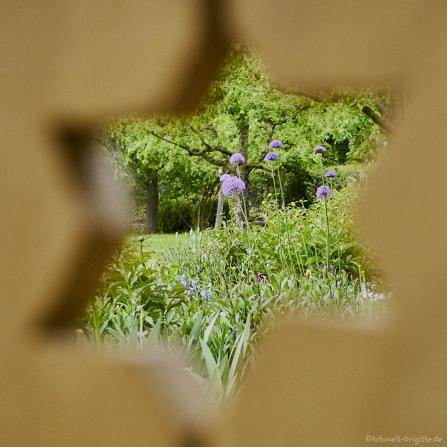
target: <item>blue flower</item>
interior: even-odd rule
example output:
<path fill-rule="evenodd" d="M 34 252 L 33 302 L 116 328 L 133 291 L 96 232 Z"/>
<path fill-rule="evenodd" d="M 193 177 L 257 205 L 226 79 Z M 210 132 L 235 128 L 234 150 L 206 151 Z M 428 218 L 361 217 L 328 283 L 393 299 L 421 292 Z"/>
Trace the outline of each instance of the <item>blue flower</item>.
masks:
<path fill-rule="evenodd" d="M 229 174 L 228 174 L 224 173 L 226 174 L 221 175 L 219 179 L 220 179 L 220 182 L 223 182 L 231 178 L 232 176 Z"/>
<path fill-rule="evenodd" d="M 269 147 L 272 148 L 282 148 L 283 146 L 282 142 L 280 140 L 276 139 L 269 143 Z"/>
<path fill-rule="evenodd" d="M 327 171 L 324 175 L 326 176 L 324 177 L 330 178 L 334 178 L 336 177 L 336 173 L 333 171 Z"/>
<path fill-rule="evenodd" d="M 243 192 L 246 188 L 244 181 L 238 177 L 234 176 L 230 176 L 232 177 L 226 180 L 222 183 L 222 192 L 224 196 L 231 196 L 237 193 Z"/>
<path fill-rule="evenodd" d="M 202 289 L 201 288 L 200 294 L 203 299 L 207 300 L 211 298 L 212 294 L 212 292 L 208 290 Z"/>
<path fill-rule="evenodd" d="M 243 164 L 245 163 L 245 159 L 243 155 L 239 153 L 235 153 L 231 155 L 230 159 L 230 163 L 233 164 Z"/>
<path fill-rule="evenodd" d="M 323 185 L 319 187 L 318 188 L 316 192 L 316 197 L 319 199 L 326 198 L 330 198 L 333 196 L 333 192 L 332 191 L 328 186 L 324 185 Z"/>
<path fill-rule="evenodd" d="M 190 291 L 193 292 L 197 291 L 198 289 L 198 285 L 197 281 L 193 280 L 192 279 L 190 286 Z"/>
<path fill-rule="evenodd" d="M 315 154 L 321 154 L 325 152 L 326 152 L 326 148 L 323 146 L 315 146 L 313 150 Z"/>
<path fill-rule="evenodd" d="M 188 287 L 189 285 L 187 278 L 185 275 L 182 275 L 179 277 L 180 281 L 184 287 Z"/>
<path fill-rule="evenodd" d="M 189 296 L 193 295 L 198 289 L 198 287 L 197 282 L 193 280 L 191 281 L 189 281 L 185 275 L 181 275 L 179 278 L 179 279 L 182 284 L 186 289 L 185 293 Z"/>
<path fill-rule="evenodd" d="M 265 157 L 264 160 L 267 161 L 274 161 L 278 160 L 279 156 L 276 152 L 268 152 Z"/>

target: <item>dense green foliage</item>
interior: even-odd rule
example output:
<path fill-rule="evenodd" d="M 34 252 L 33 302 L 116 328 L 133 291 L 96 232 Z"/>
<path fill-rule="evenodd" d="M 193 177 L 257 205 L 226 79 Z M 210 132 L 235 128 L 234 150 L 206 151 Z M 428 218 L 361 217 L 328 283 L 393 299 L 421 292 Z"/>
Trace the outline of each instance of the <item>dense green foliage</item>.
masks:
<path fill-rule="evenodd" d="M 171 233 L 184 231 L 185 229 L 198 228 L 208 228 L 214 225 L 217 203 L 217 199 L 215 198 L 193 202 L 183 197 L 169 199 L 165 198 L 161 200 L 159 212 L 159 230 L 164 233 Z M 228 216 L 228 207 L 226 203 L 224 214 Z"/>
<path fill-rule="evenodd" d="M 220 77 L 211 87 L 208 96 L 195 115 L 183 117 L 169 116 L 120 120 L 110 125 L 104 136 L 105 145 L 113 155 L 120 172 L 128 175 L 132 180 L 139 206 L 144 208 L 147 170 L 156 170 L 160 179 L 160 201 L 168 204 L 180 198 L 190 204 L 192 216 L 201 213 L 196 209 L 217 196 L 219 173 L 231 171 L 228 159 L 232 153 L 242 151 L 247 159 L 244 176 L 248 183 L 253 203 L 260 202 L 262 195 L 271 188 L 271 176 L 261 162 L 268 142 L 274 138 L 279 138 L 285 144 L 281 164 L 284 171 L 286 202 L 304 200 L 308 205 L 313 201 L 319 173 L 315 169 L 309 149 L 321 143 L 330 149 L 324 157 L 326 166 L 365 161 L 372 155 L 372 149 L 381 137 L 379 126 L 370 118 L 371 114 L 381 117 L 383 113 L 377 105 L 378 97 L 370 92 L 336 94 L 323 96 L 317 100 L 280 91 L 272 85 L 259 58 L 252 54 L 234 50 Z M 193 219 L 185 219 L 182 214 L 162 213 L 160 224 L 161 229 L 190 229 L 197 222 Z"/>

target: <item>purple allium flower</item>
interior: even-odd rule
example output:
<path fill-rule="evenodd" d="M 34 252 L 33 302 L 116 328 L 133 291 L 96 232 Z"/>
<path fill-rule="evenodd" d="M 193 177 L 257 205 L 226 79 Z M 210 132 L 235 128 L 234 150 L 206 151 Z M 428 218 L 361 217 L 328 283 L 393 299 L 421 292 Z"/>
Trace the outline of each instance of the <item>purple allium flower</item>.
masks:
<path fill-rule="evenodd" d="M 269 147 L 272 148 L 282 148 L 283 146 L 282 142 L 280 140 L 276 139 L 269 143 Z"/>
<path fill-rule="evenodd" d="M 235 176 L 231 176 L 231 178 L 226 180 L 222 183 L 222 192 L 224 196 L 231 196 L 236 193 L 239 193 L 245 190 L 246 187 L 244 181 L 240 179 L 241 178 Z"/>
<path fill-rule="evenodd" d="M 265 157 L 264 160 L 267 161 L 274 161 L 278 160 L 279 156 L 276 152 L 268 152 Z"/>
<path fill-rule="evenodd" d="M 323 146 L 315 146 L 313 150 L 315 154 L 321 154 L 325 152 L 326 152 L 326 148 Z"/>
<path fill-rule="evenodd" d="M 319 186 L 316 192 L 316 196 L 318 199 L 327 198 L 331 198 L 333 194 L 331 189 L 327 186 L 325 185 Z"/>
<path fill-rule="evenodd" d="M 239 153 L 235 153 L 231 155 L 230 159 L 230 163 L 233 164 L 243 164 L 245 163 L 245 159 L 243 155 Z"/>
<path fill-rule="evenodd" d="M 330 178 L 334 178 L 336 177 L 336 173 L 333 171 L 327 171 L 324 175 L 325 177 Z"/>
<path fill-rule="evenodd" d="M 220 182 L 223 182 L 227 180 L 232 177 L 230 174 L 226 174 L 226 173 L 220 176 Z"/>

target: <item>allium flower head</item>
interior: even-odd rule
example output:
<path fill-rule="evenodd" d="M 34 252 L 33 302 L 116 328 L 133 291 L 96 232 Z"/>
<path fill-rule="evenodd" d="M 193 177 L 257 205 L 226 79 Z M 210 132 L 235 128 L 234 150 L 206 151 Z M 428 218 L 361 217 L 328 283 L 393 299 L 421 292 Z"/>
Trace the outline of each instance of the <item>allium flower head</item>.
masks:
<path fill-rule="evenodd" d="M 333 196 L 333 192 L 332 191 L 328 186 L 324 185 L 323 185 L 319 187 L 318 188 L 316 192 L 316 197 L 319 199 L 326 198 L 330 198 Z"/>
<path fill-rule="evenodd" d="M 220 176 L 220 182 L 223 182 L 227 180 L 232 177 L 230 174 L 224 174 Z"/>
<path fill-rule="evenodd" d="M 245 190 L 246 188 L 244 181 L 240 179 L 241 178 L 234 176 L 230 176 L 232 177 L 226 180 L 222 183 L 222 192 L 224 196 L 231 196 L 237 193 L 239 193 Z"/>
<path fill-rule="evenodd" d="M 326 152 L 326 148 L 323 146 L 315 146 L 313 150 L 315 154 L 321 154 L 325 152 Z"/>
<path fill-rule="evenodd" d="M 326 176 L 324 177 L 330 178 L 334 178 L 336 177 L 336 173 L 333 171 L 327 171 L 324 175 Z"/>
<path fill-rule="evenodd" d="M 268 152 L 265 157 L 264 160 L 267 161 L 274 161 L 278 160 L 279 156 L 278 153 L 274 152 Z"/>
<path fill-rule="evenodd" d="M 282 142 L 280 140 L 276 139 L 269 143 L 269 147 L 272 148 L 282 148 L 283 146 Z"/>
<path fill-rule="evenodd" d="M 230 163 L 233 164 L 243 164 L 245 163 L 245 159 L 243 155 L 239 153 L 235 153 L 231 155 L 230 159 Z"/>

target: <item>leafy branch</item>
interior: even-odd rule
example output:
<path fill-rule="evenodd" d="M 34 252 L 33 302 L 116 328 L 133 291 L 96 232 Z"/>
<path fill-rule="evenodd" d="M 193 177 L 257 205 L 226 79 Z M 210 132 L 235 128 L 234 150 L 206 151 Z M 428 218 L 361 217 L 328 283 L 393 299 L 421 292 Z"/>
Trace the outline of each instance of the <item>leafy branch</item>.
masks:
<path fill-rule="evenodd" d="M 212 146 L 203 139 L 199 132 L 190 125 L 189 127 L 200 137 L 202 144 L 206 147 L 202 148 L 196 148 L 181 142 L 178 142 L 152 131 L 148 132 L 153 136 L 160 140 L 184 150 L 190 155 L 195 157 L 199 157 L 216 166 L 225 167 L 229 166 L 228 158 L 233 153 L 220 146 Z M 249 162 L 245 165 L 247 170 L 258 169 L 270 172 L 269 169 L 264 166 L 260 163 L 253 163 Z M 218 152 L 227 157 L 223 158 L 216 158 L 210 154 L 214 152 Z"/>

